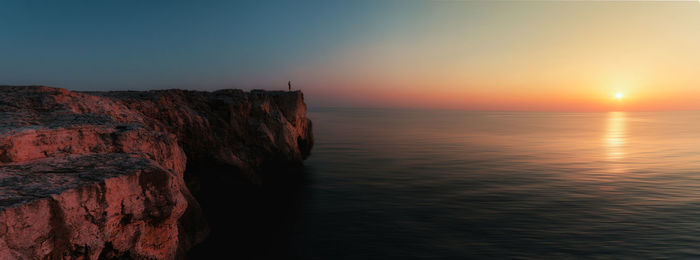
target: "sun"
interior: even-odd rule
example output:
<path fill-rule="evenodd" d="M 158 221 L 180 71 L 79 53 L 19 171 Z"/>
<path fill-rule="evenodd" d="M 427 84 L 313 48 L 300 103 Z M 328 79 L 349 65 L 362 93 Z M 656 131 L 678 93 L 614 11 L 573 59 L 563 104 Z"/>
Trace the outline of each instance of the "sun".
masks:
<path fill-rule="evenodd" d="M 621 92 L 617 92 L 615 95 L 615 97 L 616 99 L 621 100 L 624 96 L 625 95 Z"/>

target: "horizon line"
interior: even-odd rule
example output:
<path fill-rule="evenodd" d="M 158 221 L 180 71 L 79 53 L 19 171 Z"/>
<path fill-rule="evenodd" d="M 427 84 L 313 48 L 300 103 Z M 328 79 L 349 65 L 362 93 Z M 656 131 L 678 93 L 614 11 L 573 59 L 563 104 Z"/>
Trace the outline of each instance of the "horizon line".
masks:
<path fill-rule="evenodd" d="M 472 109 L 450 108 L 411 107 L 391 106 L 316 106 L 307 104 L 308 109 L 373 109 L 378 110 L 382 109 L 393 110 L 410 110 L 443 111 L 452 111 L 475 112 L 507 112 L 530 113 L 609 113 L 620 112 L 637 113 L 660 112 L 698 112 L 700 109 L 675 109 L 653 110 L 610 110 L 606 111 L 600 110 L 599 111 L 593 110 L 584 111 L 586 110 L 505 110 L 483 109 Z"/>

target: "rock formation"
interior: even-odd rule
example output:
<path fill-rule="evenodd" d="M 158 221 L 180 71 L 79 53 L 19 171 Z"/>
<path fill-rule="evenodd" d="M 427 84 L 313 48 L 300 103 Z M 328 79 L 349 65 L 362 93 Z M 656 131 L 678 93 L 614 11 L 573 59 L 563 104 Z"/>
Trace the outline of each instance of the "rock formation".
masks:
<path fill-rule="evenodd" d="M 308 156 L 313 143 L 311 123 L 306 117 L 306 109 L 301 92 L 284 92 L 225 90 L 210 92 L 171 90 L 139 92 L 106 92 L 84 93 L 40 86 L 25 87 L 0 87 L 0 259 L 73 258 L 91 259 L 128 257 L 133 258 L 168 259 L 182 257 L 186 251 L 206 237 L 208 228 L 199 203 L 189 190 L 201 186 L 200 175 L 227 174 L 220 172 L 198 172 L 190 166 L 213 163 L 228 166 L 260 182 L 265 173 L 299 165 Z"/>

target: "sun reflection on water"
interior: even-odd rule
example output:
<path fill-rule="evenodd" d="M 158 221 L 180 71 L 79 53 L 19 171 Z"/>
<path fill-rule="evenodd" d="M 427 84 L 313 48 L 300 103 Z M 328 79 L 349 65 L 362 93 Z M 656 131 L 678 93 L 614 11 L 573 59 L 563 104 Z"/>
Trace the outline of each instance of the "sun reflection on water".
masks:
<path fill-rule="evenodd" d="M 608 162 L 621 163 L 625 156 L 625 152 L 624 148 L 627 141 L 626 126 L 626 116 L 625 112 L 609 112 L 607 120 L 607 125 L 604 139 Z M 617 172 L 622 170 L 619 166 L 612 169 Z"/>

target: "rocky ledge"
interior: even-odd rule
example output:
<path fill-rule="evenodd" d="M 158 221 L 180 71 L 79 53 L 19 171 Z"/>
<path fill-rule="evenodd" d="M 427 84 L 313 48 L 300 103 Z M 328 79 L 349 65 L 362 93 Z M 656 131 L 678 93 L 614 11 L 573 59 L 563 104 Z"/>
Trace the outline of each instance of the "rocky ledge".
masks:
<path fill-rule="evenodd" d="M 187 251 L 207 237 L 209 230 L 205 213 L 199 205 L 225 203 L 225 197 L 216 202 L 200 200 L 211 198 L 196 196 L 200 190 L 207 189 L 207 181 L 221 182 L 229 174 L 240 174 L 255 182 L 264 182 L 268 175 L 284 174 L 285 169 L 301 165 L 310 152 L 313 142 L 311 126 L 301 92 L 220 90 L 215 92 L 172 90 L 136 92 L 73 92 L 62 89 L 41 86 L 15 87 L 0 87 L 0 219 L 0 259 L 71 259 L 126 258 L 149 259 L 169 259 L 185 257 Z M 225 166 L 225 171 L 209 171 L 207 165 Z"/>

